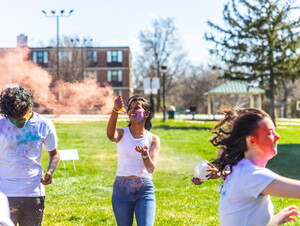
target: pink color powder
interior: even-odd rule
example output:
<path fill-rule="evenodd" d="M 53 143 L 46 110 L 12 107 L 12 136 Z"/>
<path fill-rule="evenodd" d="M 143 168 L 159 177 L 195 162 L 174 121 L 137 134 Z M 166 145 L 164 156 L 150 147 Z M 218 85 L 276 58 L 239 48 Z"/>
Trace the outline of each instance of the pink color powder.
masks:
<path fill-rule="evenodd" d="M 141 109 L 142 110 L 137 110 L 136 113 L 136 118 L 135 116 L 134 120 L 139 121 L 143 121 L 144 119 L 145 111 Z"/>

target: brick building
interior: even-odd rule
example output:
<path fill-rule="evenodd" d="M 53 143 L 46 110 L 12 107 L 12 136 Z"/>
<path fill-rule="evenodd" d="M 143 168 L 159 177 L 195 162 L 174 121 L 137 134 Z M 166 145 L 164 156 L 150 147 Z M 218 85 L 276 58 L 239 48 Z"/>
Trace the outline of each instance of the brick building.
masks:
<path fill-rule="evenodd" d="M 64 73 L 70 66 L 66 67 L 66 64 L 70 65 L 77 61 L 76 67 L 78 76 L 76 80 L 80 81 L 81 80 L 88 76 L 92 76 L 102 85 L 107 82 L 112 86 L 116 95 L 121 95 L 126 102 L 133 93 L 132 78 L 132 57 L 129 47 L 109 47 L 72 46 L 68 47 L 59 47 L 59 52 L 58 56 L 59 60 L 57 64 L 57 47 L 33 47 L 35 48 L 28 47 L 30 51 L 29 57 L 32 61 L 40 66 L 51 74 L 55 82 L 58 78 L 65 80 Z M 27 36 L 22 34 L 17 37 L 17 46 L 27 46 Z M 2 48 L 2 51 L 8 52 L 10 50 L 6 48 Z M 73 75 L 75 74 L 74 70 L 69 73 Z M 57 68 L 59 68 L 59 73 L 57 69 Z"/>

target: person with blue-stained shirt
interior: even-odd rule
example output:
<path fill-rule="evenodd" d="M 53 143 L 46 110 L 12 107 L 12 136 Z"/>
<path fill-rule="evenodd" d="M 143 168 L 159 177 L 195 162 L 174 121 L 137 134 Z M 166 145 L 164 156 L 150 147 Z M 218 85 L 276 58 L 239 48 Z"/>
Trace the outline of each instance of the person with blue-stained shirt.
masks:
<path fill-rule="evenodd" d="M 3 116 L 0 116 L 0 191 L 6 195 L 9 203 L 11 220 L 16 225 L 24 226 L 41 225 L 44 210 L 45 190 L 44 185 L 52 184 L 52 176 L 59 163 L 60 159 L 57 147 L 58 141 L 54 125 L 50 120 L 37 113 L 32 111 L 33 103 L 33 97 L 31 93 L 22 87 L 16 87 L 14 88 L 7 88 L 2 91 L 0 95 L 0 112 Z M 48 151 L 49 157 L 48 169 L 43 177 L 43 168 L 40 162 L 43 146 Z"/>

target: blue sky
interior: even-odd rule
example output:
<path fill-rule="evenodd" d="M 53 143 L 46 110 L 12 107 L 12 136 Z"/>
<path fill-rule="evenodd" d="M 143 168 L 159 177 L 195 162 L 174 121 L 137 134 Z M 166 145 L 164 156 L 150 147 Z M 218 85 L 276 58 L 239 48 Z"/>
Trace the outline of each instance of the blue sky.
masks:
<path fill-rule="evenodd" d="M 203 37 L 209 29 L 205 21 L 210 20 L 217 23 L 222 23 L 222 11 L 225 0 L 210 0 L 208 1 L 200 0 L 98 0 L 14 0 L 6 1 L 2 0 L 0 10 L 0 26 L 1 30 L 0 43 L 0 47 L 16 47 L 16 36 L 22 33 L 28 36 L 29 46 L 33 47 L 42 45 L 48 45 L 49 41 L 56 38 L 56 22 L 55 18 L 47 18 L 41 11 L 59 10 L 63 9 L 67 11 L 73 9 L 74 11 L 70 17 L 60 19 L 60 35 L 72 36 L 77 35 L 81 37 L 92 37 L 94 46 L 130 46 L 134 57 L 139 51 L 138 33 L 146 27 L 150 27 L 153 20 L 160 17 L 174 17 L 178 32 L 182 40 L 184 49 L 187 51 L 189 58 L 193 63 L 209 63 L 208 44 Z"/>

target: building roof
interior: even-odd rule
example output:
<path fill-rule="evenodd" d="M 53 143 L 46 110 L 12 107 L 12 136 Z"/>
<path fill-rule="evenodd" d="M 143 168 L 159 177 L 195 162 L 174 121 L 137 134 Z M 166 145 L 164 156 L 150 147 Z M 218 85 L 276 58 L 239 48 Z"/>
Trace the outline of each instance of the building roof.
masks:
<path fill-rule="evenodd" d="M 206 95 L 211 94 L 260 94 L 265 93 L 265 90 L 264 90 L 260 88 L 251 86 L 245 82 L 241 81 L 233 80 L 232 81 L 228 81 L 212 89 L 205 93 Z"/>

